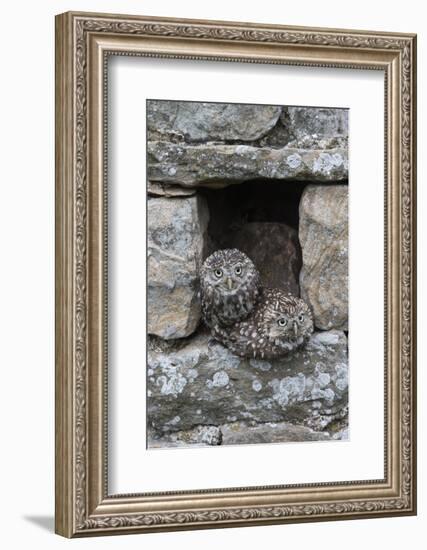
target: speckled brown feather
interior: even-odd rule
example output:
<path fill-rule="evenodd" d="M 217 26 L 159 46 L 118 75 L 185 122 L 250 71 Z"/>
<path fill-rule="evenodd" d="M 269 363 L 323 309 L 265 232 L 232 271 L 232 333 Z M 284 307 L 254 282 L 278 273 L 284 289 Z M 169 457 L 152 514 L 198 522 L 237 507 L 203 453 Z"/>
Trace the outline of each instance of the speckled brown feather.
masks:
<path fill-rule="evenodd" d="M 255 306 L 259 297 L 260 287 L 260 278 L 259 273 L 250 259 L 242 252 L 236 249 L 218 250 L 206 259 L 200 271 L 201 301 L 203 318 L 206 325 L 213 331 L 232 326 L 237 322 L 246 318 Z M 216 269 L 226 270 L 233 279 L 235 287 L 232 291 L 216 280 L 213 274 Z M 235 265 L 242 266 L 242 277 L 233 276 L 230 272 Z"/>
<path fill-rule="evenodd" d="M 270 359 L 285 355 L 301 346 L 306 342 L 313 331 L 313 321 L 310 309 L 306 303 L 301 299 L 286 293 L 279 289 L 263 289 L 256 307 L 252 311 L 244 320 L 237 322 L 231 327 L 225 328 L 221 327 L 217 328 L 212 332 L 215 338 L 237 355 L 244 357 Z M 286 331 L 278 326 L 278 319 L 284 317 L 289 318 L 295 332 L 290 332 L 289 326 Z M 297 319 L 302 315 L 303 321 Z"/>

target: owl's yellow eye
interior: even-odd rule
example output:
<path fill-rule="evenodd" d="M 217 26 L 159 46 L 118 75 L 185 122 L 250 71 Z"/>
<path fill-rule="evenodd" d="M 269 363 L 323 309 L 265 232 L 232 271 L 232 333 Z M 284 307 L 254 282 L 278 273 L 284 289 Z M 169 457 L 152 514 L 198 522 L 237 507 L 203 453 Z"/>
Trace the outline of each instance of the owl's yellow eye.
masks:
<path fill-rule="evenodd" d="M 223 274 L 222 270 L 220 269 L 215 269 L 214 273 L 217 278 L 221 278 Z"/>
<path fill-rule="evenodd" d="M 287 324 L 287 319 L 283 318 L 280 318 L 278 321 L 278 325 L 281 327 L 285 327 Z"/>
<path fill-rule="evenodd" d="M 236 275 L 240 276 L 242 274 L 242 270 L 241 266 L 237 266 L 235 269 L 235 271 Z"/>
<path fill-rule="evenodd" d="M 301 313 L 298 317 L 298 320 L 301 324 L 304 320 L 304 314 Z"/>

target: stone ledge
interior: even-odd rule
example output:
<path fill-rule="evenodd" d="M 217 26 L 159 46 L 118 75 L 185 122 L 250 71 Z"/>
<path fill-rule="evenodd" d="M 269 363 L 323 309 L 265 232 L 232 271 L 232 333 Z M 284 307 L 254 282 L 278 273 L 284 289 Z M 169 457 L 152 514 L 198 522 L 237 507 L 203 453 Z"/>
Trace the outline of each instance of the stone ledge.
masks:
<path fill-rule="evenodd" d="M 293 148 L 285 148 L 275 149 L 267 147 L 255 147 L 247 145 L 220 145 L 212 144 L 196 145 L 178 144 L 162 141 L 148 142 L 148 177 L 150 181 L 177 184 L 187 187 L 202 185 L 219 187 L 261 178 L 268 180 L 330 182 L 345 181 L 348 177 L 348 149 L 338 148 L 327 150 L 313 150 Z"/>
<path fill-rule="evenodd" d="M 332 422 L 345 416 L 347 411 L 348 360 L 347 355 L 347 340 L 343 332 L 335 331 L 314 333 L 305 348 L 273 361 L 245 359 L 235 356 L 226 348 L 211 338 L 206 332 L 202 331 L 183 342 L 178 342 L 176 350 L 172 342 L 163 350 L 151 349 L 148 354 L 147 376 L 148 414 L 148 428 L 160 436 L 165 433 L 191 429 L 199 425 L 217 426 L 228 423 L 242 421 L 252 424 L 270 422 L 285 422 L 305 425 L 316 430 L 326 429 Z"/>
<path fill-rule="evenodd" d="M 316 431 L 302 425 L 295 425 L 284 422 L 275 423 L 269 422 L 252 426 L 244 422 L 225 423 L 220 426 L 198 426 L 190 430 L 166 433 L 161 436 L 151 433 L 148 437 L 148 448 L 153 449 L 172 448 L 224 446 L 228 445 L 303 442 L 341 440 L 348 440 L 348 429 L 342 429 L 335 432 L 329 431 Z"/>

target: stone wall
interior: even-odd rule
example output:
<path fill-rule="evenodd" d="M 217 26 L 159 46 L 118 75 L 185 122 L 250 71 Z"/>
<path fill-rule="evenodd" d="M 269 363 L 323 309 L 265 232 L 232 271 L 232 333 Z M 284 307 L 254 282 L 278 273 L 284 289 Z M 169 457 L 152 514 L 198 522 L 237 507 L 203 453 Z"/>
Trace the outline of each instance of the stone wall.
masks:
<path fill-rule="evenodd" d="M 348 111 L 341 109 L 150 101 L 147 106 L 148 212 L 148 315 L 149 348 L 147 374 L 149 446 L 165 446 L 249 443 L 262 441 L 268 432 L 271 441 L 297 441 L 345 438 L 347 434 L 348 306 Z M 248 254 L 260 270 L 264 286 L 279 287 L 302 297 L 313 310 L 316 330 L 305 350 L 271 362 L 239 359 L 212 339 L 201 323 L 198 270 L 205 257 L 216 248 L 237 247 Z"/>

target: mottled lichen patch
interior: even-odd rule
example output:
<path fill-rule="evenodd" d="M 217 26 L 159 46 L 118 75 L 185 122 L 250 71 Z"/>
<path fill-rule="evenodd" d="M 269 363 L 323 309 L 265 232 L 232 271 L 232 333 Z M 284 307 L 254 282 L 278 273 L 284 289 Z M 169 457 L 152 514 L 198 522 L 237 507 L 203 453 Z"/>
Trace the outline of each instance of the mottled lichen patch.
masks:
<path fill-rule="evenodd" d="M 187 383 L 187 379 L 179 373 L 178 374 L 174 374 L 169 377 L 163 375 L 159 376 L 156 380 L 156 385 L 160 387 L 161 394 L 166 395 L 172 395 L 176 397 L 182 392 L 185 387 Z"/>
<path fill-rule="evenodd" d="M 252 383 L 252 388 L 255 390 L 253 391 L 259 392 L 262 388 L 262 383 L 258 380 L 254 380 Z"/>
<path fill-rule="evenodd" d="M 229 378 L 228 374 L 224 371 L 219 371 L 215 373 L 214 374 L 212 380 L 207 380 L 207 383 L 206 381 L 208 387 L 219 388 L 226 387 L 229 382 Z"/>
<path fill-rule="evenodd" d="M 259 370 L 267 372 L 271 369 L 271 363 L 267 361 L 263 360 L 251 359 L 249 361 L 250 366 L 251 366 L 255 369 L 259 369 Z"/>
<path fill-rule="evenodd" d="M 313 163 L 313 170 L 314 174 L 322 174 L 323 176 L 327 176 L 335 170 L 340 167 L 344 164 L 344 160 L 343 155 L 337 152 L 332 154 L 323 152 L 318 155 L 318 156 Z"/>
<path fill-rule="evenodd" d="M 289 167 L 294 169 L 299 167 L 300 166 L 302 162 L 302 158 L 301 157 L 298 153 L 295 153 L 287 157 L 286 162 L 287 163 Z"/>
<path fill-rule="evenodd" d="M 280 359 L 269 361 L 238 358 L 221 345 L 212 341 L 210 336 L 203 332 L 169 353 L 149 352 L 149 368 L 154 374 L 148 379 L 148 390 L 152 393 L 148 398 L 148 416 L 153 430 L 158 432 L 191 429 L 194 424 L 216 426 L 228 422 L 246 421 L 255 423 L 284 421 L 304 424 L 316 417 L 316 426 L 328 425 L 341 410 L 347 406 L 347 341 L 343 332 L 333 331 L 320 337 L 315 333 L 305 348 Z M 170 419 L 180 416 L 180 422 L 174 425 Z"/>

